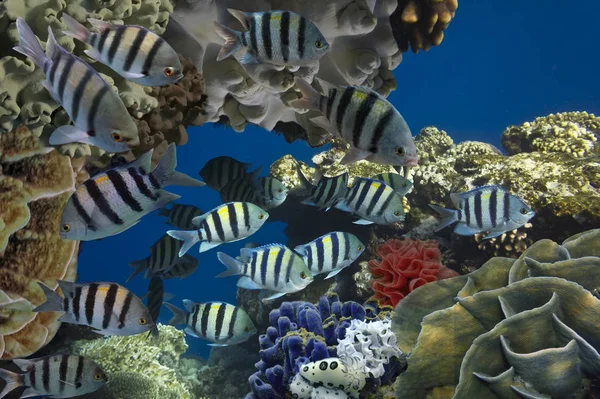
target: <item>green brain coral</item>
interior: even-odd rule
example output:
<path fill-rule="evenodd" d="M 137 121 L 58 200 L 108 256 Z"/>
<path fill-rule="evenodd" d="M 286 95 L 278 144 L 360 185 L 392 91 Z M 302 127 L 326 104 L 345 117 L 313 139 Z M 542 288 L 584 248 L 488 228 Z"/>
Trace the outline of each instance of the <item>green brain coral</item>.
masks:
<path fill-rule="evenodd" d="M 567 239 L 560 245 L 550 240 L 540 240 L 526 250 L 519 259 L 494 258 L 471 274 L 428 284 L 415 290 L 397 306 L 393 322 L 400 349 L 409 353 L 407 370 L 396 382 L 396 398 L 473 398 L 484 399 L 564 397 L 584 395 L 590 380 L 600 372 L 600 300 L 592 294 L 600 287 L 600 230 L 591 230 Z"/>
<path fill-rule="evenodd" d="M 108 338 L 91 341 L 77 342 L 74 346 L 74 353 L 88 357 L 98 363 L 106 373 L 110 381 L 113 375 L 117 376 L 117 381 L 122 381 L 123 373 L 141 375 L 150 379 L 156 386 L 157 396 L 142 396 L 147 399 L 191 399 L 190 394 L 178 372 L 180 356 L 187 350 L 184 333 L 172 327 L 159 324 L 159 338 L 150 337 L 146 334 L 140 334 L 133 336 L 113 336 Z M 153 391 L 154 388 L 149 387 L 148 392 Z M 132 381 L 141 381 L 141 377 Z M 135 399 L 133 396 L 126 399 Z"/>

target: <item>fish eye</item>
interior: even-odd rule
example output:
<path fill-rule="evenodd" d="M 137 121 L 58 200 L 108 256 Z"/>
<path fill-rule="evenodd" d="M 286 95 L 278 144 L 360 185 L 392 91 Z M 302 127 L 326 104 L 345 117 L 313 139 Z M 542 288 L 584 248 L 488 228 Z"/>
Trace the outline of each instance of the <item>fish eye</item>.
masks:
<path fill-rule="evenodd" d="M 406 182 L 405 183 L 404 182 L 402 186 L 404 187 L 407 187 L 408 185 L 408 183 Z"/>
<path fill-rule="evenodd" d="M 401 216 L 401 212 L 400 211 L 396 211 L 395 210 L 394 215 L 398 217 Z"/>
<path fill-rule="evenodd" d="M 169 77 L 173 75 L 174 73 L 174 69 L 170 67 L 166 67 L 168 68 L 165 68 L 164 72 L 165 76 Z"/>
<path fill-rule="evenodd" d="M 94 379 L 97 381 L 99 381 L 103 379 L 103 374 L 99 373 L 94 375 Z"/>
<path fill-rule="evenodd" d="M 62 224 L 61 230 L 64 232 L 68 232 L 72 229 L 71 228 L 69 224 L 64 224 L 63 226 Z"/>
<path fill-rule="evenodd" d="M 283 192 L 283 189 L 279 188 L 281 189 L 278 189 L 278 192 L 281 193 Z"/>
<path fill-rule="evenodd" d="M 520 211 L 521 214 L 524 215 L 528 214 L 529 212 L 527 208 L 521 208 Z"/>
<path fill-rule="evenodd" d="M 262 220 L 263 218 L 264 220 L 264 213 L 263 215 L 262 213 L 258 215 L 258 219 Z"/>
<path fill-rule="evenodd" d="M 320 49 L 321 48 L 325 45 L 319 40 L 318 39 L 315 43 L 315 47 Z"/>
<path fill-rule="evenodd" d="M 404 155 L 405 151 L 403 147 L 399 146 L 400 147 L 396 147 L 395 151 L 397 155 L 401 155 L 400 156 Z"/>
<path fill-rule="evenodd" d="M 247 326 L 244 328 L 245 332 L 249 332 L 250 331 L 250 327 Z"/>
<path fill-rule="evenodd" d="M 300 275 L 301 278 L 304 279 L 306 278 L 306 274 L 305 272 L 301 272 Z"/>
<path fill-rule="evenodd" d="M 147 322 L 146 318 L 140 318 L 138 321 L 139 324 L 142 325 L 146 325 L 147 323 Z"/>
<path fill-rule="evenodd" d="M 117 142 L 119 142 L 123 141 L 123 139 L 122 135 L 116 132 L 113 132 L 111 135 L 112 139 Z"/>
<path fill-rule="evenodd" d="M 357 248 L 358 251 L 361 251 L 362 250 L 362 246 L 359 245 Z"/>

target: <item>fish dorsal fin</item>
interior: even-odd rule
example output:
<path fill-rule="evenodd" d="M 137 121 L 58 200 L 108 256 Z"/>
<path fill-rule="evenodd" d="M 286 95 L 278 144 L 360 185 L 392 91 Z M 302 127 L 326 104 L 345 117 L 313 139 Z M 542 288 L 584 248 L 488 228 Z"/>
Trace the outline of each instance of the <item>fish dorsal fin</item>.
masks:
<path fill-rule="evenodd" d="M 450 196 L 452 202 L 458 209 L 461 200 L 471 196 L 478 192 L 482 192 L 491 191 L 495 189 L 504 192 L 506 191 L 502 186 L 498 185 L 489 185 L 485 186 L 480 186 L 466 192 L 458 193 L 451 193 Z"/>
<path fill-rule="evenodd" d="M 13 359 L 13 363 L 23 371 L 27 371 L 29 367 L 33 365 L 35 363 L 33 359 Z"/>
<path fill-rule="evenodd" d="M 183 299 L 182 302 L 184 306 L 184 307 L 188 313 L 192 313 L 195 306 L 199 304 L 197 303 L 187 299 Z"/>
<path fill-rule="evenodd" d="M 450 196 L 450 198 L 452 202 L 456 208 L 459 208 L 462 197 L 460 193 L 451 193 Z"/>
<path fill-rule="evenodd" d="M 244 29 L 248 30 L 249 28 L 249 24 L 250 16 L 245 12 L 238 10 L 230 8 L 226 10 L 236 19 L 241 23 L 244 28 Z"/>
<path fill-rule="evenodd" d="M 61 280 L 57 280 L 57 282 L 62 292 L 65 297 L 70 295 L 74 293 L 75 289 L 79 284 L 72 282 Z"/>
<path fill-rule="evenodd" d="M 87 18 L 88 22 L 96 29 L 100 32 L 101 32 L 105 29 L 109 29 L 113 27 L 114 27 L 114 25 L 108 22 L 92 18 Z"/>
<path fill-rule="evenodd" d="M 318 77 L 315 77 L 313 83 L 317 83 L 318 87 L 315 89 L 318 91 L 322 94 L 328 94 L 331 89 L 338 88 L 339 90 L 339 86 Z"/>
<path fill-rule="evenodd" d="M 150 150 L 139 157 L 130 163 L 126 165 L 126 168 L 134 167 L 135 168 L 141 168 L 146 174 L 150 173 L 151 169 L 152 156 L 153 154 L 154 149 L 150 149 Z"/>
<path fill-rule="evenodd" d="M 54 59 L 58 52 L 60 52 L 62 49 L 58 44 L 56 40 L 52 30 L 50 26 L 48 26 L 48 38 L 46 44 L 46 55 L 48 59 Z"/>

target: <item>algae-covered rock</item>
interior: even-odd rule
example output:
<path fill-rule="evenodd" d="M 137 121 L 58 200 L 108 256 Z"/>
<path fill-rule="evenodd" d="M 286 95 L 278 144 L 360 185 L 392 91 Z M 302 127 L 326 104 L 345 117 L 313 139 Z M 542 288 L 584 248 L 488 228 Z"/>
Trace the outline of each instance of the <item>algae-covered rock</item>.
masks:
<path fill-rule="evenodd" d="M 600 370 L 600 301 L 593 294 L 600 284 L 600 258 L 596 255 L 600 244 L 600 230 L 590 230 L 565 241 L 560 245 L 550 240 L 539 241 L 526 250 L 519 259 L 494 258 L 471 274 L 431 283 L 418 288 L 400 302 L 395 311 L 393 326 L 401 351 L 410 352 L 407 371 L 399 376 L 396 385 L 396 398 L 424 398 L 428 397 L 493 399 L 500 398 L 584 397 L 590 379 L 595 378 Z"/>

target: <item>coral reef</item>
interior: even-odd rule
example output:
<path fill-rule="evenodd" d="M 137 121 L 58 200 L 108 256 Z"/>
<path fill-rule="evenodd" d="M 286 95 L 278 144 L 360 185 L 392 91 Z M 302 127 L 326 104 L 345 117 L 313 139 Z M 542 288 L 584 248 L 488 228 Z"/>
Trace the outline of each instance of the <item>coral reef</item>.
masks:
<path fill-rule="evenodd" d="M 109 384 L 107 388 L 112 391 L 111 387 L 115 387 L 114 398 L 126 398 L 117 388 L 127 382 L 119 377 L 132 379 L 132 383 L 152 381 L 153 387 L 147 387 L 141 392 L 136 393 L 140 398 L 191 399 L 190 393 L 184 384 L 182 376 L 178 372 L 180 357 L 187 349 L 184 333 L 172 327 L 158 324 L 159 337 L 150 337 L 146 334 L 140 334 L 133 336 L 116 336 L 90 341 L 76 342 L 73 346 L 73 352 L 90 358 L 100 365 L 111 381 L 114 375 L 118 376 L 116 384 Z M 149 395 L 154 392 L 156 396 L 143 396 L 144 393 Z"/>
<path fill-rule="evenodd" d="M 51 149 L 45 148 L 31 130 L 23 126 L 9 132 L 0 134 L 0 226 L 0 304 L 3 316 L 0 325 L 0 351 L 2 359 L 30 356 L 52 339 L 60 325 L 57 313 L 31 313 L 33 308 L 46 300 L 36 281 L 40 281 L 56 290 L 58 286 L 56 279 L 75 281 L 79 242 L 61 240 L 58 234 L 62 209 L 77 183 L 86 178 L 85 173 L 79 173 L 81 165 Z"/>
<path fill-rule="evenodd" d="M 316 76 L 337 84 L 365 85 L 386 96 L 397 87 L 392 71 L 401 63 L 402 51 L 407 51 L 409 42 L 414 51 L 439 44 L 457 6 L 457 0 L 436 1 L 424 0 L 377 2 L 346 0 L 311 3 L 309 8 L 306 3 L 275 0 L 231 1 L 225 4 L 206 0 L 191 1 L 177 0 L 165 36 L 166 40 L 180 53 L 193 61 L 207 81 L 207 121 L 228 123 L 235 131 L 243 131 L 248 123 L 283 133 L 287 140 L 306 139 L 311 146 L 320 146 L 328 140 L 329 134 L 309 121 L 315 112 L 298 114 L 287 104 L 300 96 L 294 87 L 294 77 L 301 77 L 311 81 Z M 225 10 L 229 7 L 249 11 L 259 11 L 285 9 L 299 13 L 316 24 L 331 45 L 331 51 L 313 65 L 297 68 L 268 65 L 247 65 L 243 68 L 238 61 L 241 53 L 216 63 L 217 54 L 224 41 L 214 32 L 213 21 L 218 21 L 236 30 L 243 30 L 240 23 Z"/>
<path fill-rule="evenodd" d="M 372 277 L 369 284 L 375 293 L 372 298 L 383 305 L 394 306 L 413 290 L 429 282 L 457 276 L 457 272 L 447 268 L 441 264 L 441 255 L 437 241 L 432 240 L 424 241 L 406 238 L 401 240 L 397 239 L 391 239 L 378 246 L 375 252 L 381 260 L 372 260 L 368 262 L 368 267 Z"/>
<path fill-rule="evenodd" d="M 478 270 L 470 274 L 427 284 L 415 290 L 398 304 L 393 317 L 393 326 L 401 351 L 410 353 L 407 360 L 409 369 L 396 380 L 396 397 L 424 398 L 434 396 L 440 398 L 473 398 L 558 397 L 584 397 L 600 367 L 599 322 L 600 300 L 593 295 L 600 281 L 600 230 L 590 230 L 571 237 L 560 244 L 547 239 L 534 243 L 517 259 L 497 257 L 491 259 Z"/>

